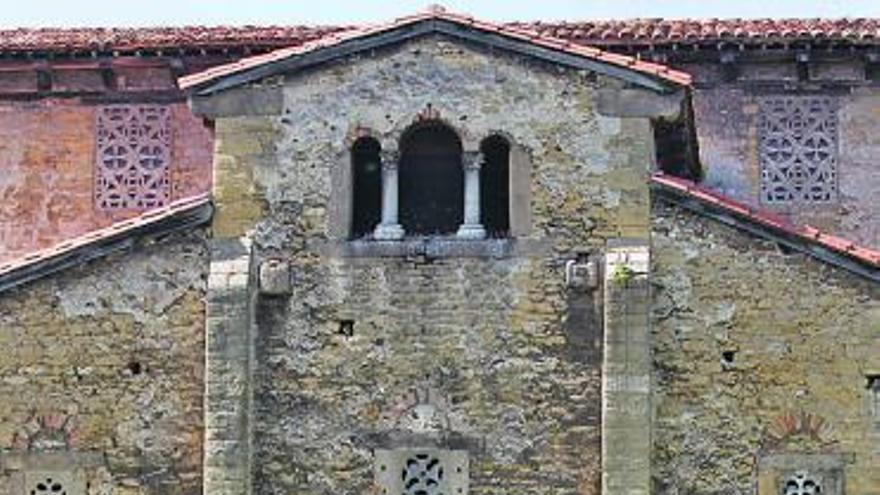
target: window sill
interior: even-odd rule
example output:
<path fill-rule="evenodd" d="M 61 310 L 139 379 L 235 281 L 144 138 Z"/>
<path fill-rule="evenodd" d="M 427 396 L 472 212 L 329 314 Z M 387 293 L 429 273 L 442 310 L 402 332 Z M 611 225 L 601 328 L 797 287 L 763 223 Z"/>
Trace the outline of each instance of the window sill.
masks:
<path fill-rule="evenodd" d="M 365 239 L 330 241 L 318 248 L 324 255 L 348 258 L 402 258 L 413 257 L 442 258 L 509 258 L 523 254 L 523 242 L 514 238 L 497 238 L 476 240 L 460 239 L 453 236 L 447 237 L 410 237 L 400 240 L 383 240 Z"/>

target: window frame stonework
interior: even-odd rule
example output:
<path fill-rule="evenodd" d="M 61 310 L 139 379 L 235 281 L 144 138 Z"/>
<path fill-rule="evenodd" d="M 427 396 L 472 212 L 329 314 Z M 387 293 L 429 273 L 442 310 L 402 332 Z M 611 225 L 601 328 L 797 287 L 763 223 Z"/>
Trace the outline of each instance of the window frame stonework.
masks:
<path fill-rule="evenodd" d="M 109 212 L 120 211 L 142 211 L 167 205 L 171 198 L 170 177 L 171 173 L 172 145 L 171 112 L 169 106 L 146 104 L 115 104 L 97 107 L 95 121 L 95 204 L 98 209 Z"/>
<path fill-rule="evenodd" d="M 327 231 L 330 241 L 327 248 L 345 257 L 403 256 L 424 255 L 444 257 L 506 257 L 512 252 L 515 240 L 528 238 L 532 232 L 531 190 L 532 174 L 532 158 L 527 149 L 517 144 L 513 138 L 503 131 L 489 130 L 479 133 L 482 137 L 478 139 L 476 133 L 450 125 L 444 121 L 425 122 L 418 120 L 400 131 L 381 134 L 360 125 L 345 139 L 344 154 L 340 154 L 331 171 Z M 426 125 L 446 126 L 459 136 L 462 144 L 461 163 L 465 178 L 463 188 L 464 214 L 458 231 L 433 235 L 407 232 L 399 222 L 399 173 L 402 152 L 401 147 L 409 130 Z M 353 227 L 357 181 L 352 161 L 352 152 L 357 143 L 365 138 L 379 142 L 382 174 L 381 181 L 381 220 L 372 233 L 362 233 Z M 500 235 L 483 227 L 481 196 L 486 191 L 481 185 L 481 174 L 485 159 L 480 146 L 490 138 L 502 138 L 507 144 L 506 182 L 500 185 L 507 188 L 506 197 L 507 224 Z"/>
<path fill-rule="evenodd" d="M 770 95 L 759 98 L 758 137 L 758 148 L 760 168 L 760 202 L 770 205 L 826 204 L 838 200 L 838 165 L 839 145 L 837 103 L 835 98 L 829 96 L 785 95 Z"/>
<path fill-rule="evenodd" d="M 773 454 L 767 453 L 758 455 L 758 478 L 757 495 L 787 495 L 788 487 L 793 480 L 813 480 L 822 490 L 817 495 L 844 495 L 844 487 L 845 465 L 852 461 L 852 456 L 844 453 L 789 453 L 782 452 Z"/>

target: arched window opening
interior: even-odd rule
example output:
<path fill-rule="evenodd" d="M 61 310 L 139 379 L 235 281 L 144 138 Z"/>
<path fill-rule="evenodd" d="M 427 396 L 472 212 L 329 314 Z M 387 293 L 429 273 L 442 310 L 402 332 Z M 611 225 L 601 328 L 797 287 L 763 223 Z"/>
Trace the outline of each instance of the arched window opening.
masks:
<path fill-rule="evenodd" d="M 373 138 L 366 137 L 357 139 L 351 149 L 353 197 L 352 201 L 351 229 L 350 233 L 352 238 L 359 238 L 371 233 L 381 219 L 381 169 L 380 144 Z"/>
<path fill-rule="evenodd" d="M 439 235 L 455 233 L 463 221 L 463 190 L 462 145 L 456 133 L 447 126 L 437 123 L 420 124 L 410 130 L 402 137 L 399 173 L 399 221 L 406 233 L 412 235 Z"/>
<path fill-rule="evenodd" d="M 510 232 L 510 205 L 509 178 L 510 144 L 505 138 L 497 135 L 492 135 L 481 142 L 480 150 L 483 155 L 483 162 L 480 172 L 480 210 L 481 222 L 489 237 L 499 238 L 508 236 Z"/>

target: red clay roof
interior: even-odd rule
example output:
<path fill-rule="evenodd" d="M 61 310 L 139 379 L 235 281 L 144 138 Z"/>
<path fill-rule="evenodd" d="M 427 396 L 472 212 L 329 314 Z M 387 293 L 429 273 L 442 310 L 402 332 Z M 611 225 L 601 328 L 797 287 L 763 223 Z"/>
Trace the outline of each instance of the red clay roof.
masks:
<path fill-rule="evenodd" d="M 134 230 L 169 218 L 183 211 L 189 210 L 210 203 L 210 194 L 207 193 L 176 201 L 164 207 L 151 210 L 137 216 L 114 224 L 108 227 L 90 232 L 84 235 L 67 240 L 48 248 L 30 253 L 22 257 L 0 264 L 0 277 L 33 264 L 65 255 L 85 246 L 118 236 Z"/>
<path fill-rule="evenodd" d="M 865 43 L 880 43 L 880 18 L 818 19 L 688 19 L 678 20 L 656 19 L 641 19 L 598 21 L 581 21 L 552 23 L 538 22 L 513 24 L 537 31 L 545 35 L 596 45 L 641 43 L 650 44 L 731 41 L 739 43 L 758 43 L 778 41 L 813 40 L 827 39 Z"/>
<path fill-rule="evenodd" d="M 880 18 L 856 18 L 852 19 L 692 19 L 679 20 L 659 19 L 635 19 L 602 21 L 520 22 L 508 23 L 504 27 L 538 32 L 543 35 L 596 46 L 642 43 L 656 44 L 709 42 L 726 40 L 741 43 L 757 43 L 773 41 L 814 40 L 832 40 L 856 43 L 880 44 Z M 141 50 L 165 50 L 170 49 L 205 50 L 246 47 L 268 49 L 298 45 L 332 33 L 355 29 L 355 26 L 188 26 L 183 27 L 129 28 L 25 28 L 0 30 L 0 51 L 7 52 L 130 52 Z"/>
<path fill-rule="evenodd" d="M 104 53 L 116 51 L 128 53 L 140 50 L 208 50 L 228 48 L 256 47 L 269 49 L 297 45 L 336 32 L 353 29 L 345 26 L 259 26 L 221 27 L 189 26 L 184 27 L 128 28 L 48 28 L 30 29 L 24 28 L 0 30 L 0 51 L 13 52 L 97 52 Z"/>
<path fill-rule="evenodd" d="M 203 85 L 212 81 L 270 63 L 275 62 L 354 39 L 370 36 L 428 20 L 437 19 L 463 25 L 473 29 L 525 41 L 550 49 L 643 73 L 679 85 L 689 85 L 692 79 L 690 74 L 672 69 L 663 65 L 642 61 L 634 57 L 617 54 L 555 38 L 540 35 L 534 31 L 476 20 L 472 17 L 448 12 L 441 8 L 433 7 L 426 11 L 400 18 L 385 24 L 330 34 L 322 38 L 296 46 L 285 48 L 268 53 L 242 59 L 236 62 L 213 67 L 202 72 L 185 76 L 179 79 L 179 88 L 185 89 Z"/>
<path fill-rule="evenodd" d="M 856 245 L 851 241 L 835 236 L 823 233 L 817 229 L 808 225 L 802 226 L 797 226 L 774 213 L 756 209 L 746 204 L 731 199 L 688 180 L 663 174 L 654 174 L 651 179 L 652 182 L 675 190 L 688 196 L 748 219 L 753 222 L 777 231 L 794 236 L 808 243 L 818 245 L 860 261 L 876 268 L 880 268 L 880 252 L 866 247 Z"/>

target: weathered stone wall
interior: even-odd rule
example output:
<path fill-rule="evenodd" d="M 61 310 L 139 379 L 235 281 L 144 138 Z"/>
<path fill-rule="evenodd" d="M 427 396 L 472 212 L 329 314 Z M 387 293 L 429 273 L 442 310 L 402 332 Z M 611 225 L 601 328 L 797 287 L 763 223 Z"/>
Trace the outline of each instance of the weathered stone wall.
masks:
<path fill-rule="evenodd" d="M 880 368 L 880 289 L 863 279 L 798 254 L 785 254 L 776 246 L 678 209 L 657 204 L 653 209 L 652 255 L 654 368 L 656 415 L 654 450 L 656 494 L 754 494 L 779 494 L 781 489 L 772 466 L 811 468 L 840 463 L 847 494 L 876 494 L 880 488 L 880 443 L 880 422 L 873 412 L 866 377 Z M 841 493 L 832 489 L 827 472 L 822 493 Z"/>
<path fill-rule="evenodd" d="M 0 104 L 0 186 L 0 262 L 15 258 L 141 213 L 136 211 L 102 211 L 95 203 L 95 106 L 76 99 L 53 98 L 24 102 L 7 101 Z M 211 182 L 211 161 L 212 139 L 210 131 L 189 110 L 185 104 L 175 104 L 171 107 L 171 132 L 170 195 L 171 201 L 209 191 Z"/>
<path fill-rule="evenodd" d="M 365 493 L 372 489 L 374 449 L 436 446 L 470 453 L 470 493 L 598 493 L 600 482 L 601 293 L 565 288 L 564 266 L 578 251 L 600 253 L 609 237 L 647 237 L 648 196 L 645 178 L 654 153 L 648 119 L 599 116 L 595 109 L 597 88 L 614 90 L 620 86 L 612 80 L 498 53 L 490 54 L 434 36 L 313 71 L 263 83 L 263 88 L 284 88 L 283 115 L 255 116 L 266 109 L 241 108 L 249 117 L 219 117 L 216 122 L 216 231 L 227 237 L 253 234 L 257 264 L 272 256 L 291 262 L 292 296 L 262 296 L 257 306 L 254 443 L 254 493 Z M 430 104 L 430 113 L 453 125 L 468 150 L 492 132 L 500 132 L 525 151 L 531 164 L 531 228 L 526 238 L 489 241 L 399 241 L 421 255 L 405 256 L 366 240 L 351 244 L 338 236 L 331 205 L 350 197 L 334 177 L 350 166 L 348 149 L 355 136 L 369 132 L 386 148 L 396 147 L 399 136 Z"/>
<path fill-rule="evenodd" d="M 0 366 L 0 494 L 16 495 L 26 492 L 14 490 L 23 469 L 75 471 L 89 482 L 88 494 L 145 495 L 201 493 L 202 412 L 207 255 L 202 232 L 196 231 L 143 246 L 0 294 L 0 345 L 4 350 Z"/>
<path fill-rule="evenodd" d="M 860 67 L 854 64 L 818 65 L 810 69 L 815 82 L 798 84 L 795 64 L 746 64 L 737 68 L 741 74 L 738 82 L 728 83 L 721 80 L 720 68 L 693 64 L 682 68 L 694 73 L 698 87 L 693 93 L 693 105 L 701 159 L 705 174 L 705 185 L 736 199 L 776 211 L 799 224 L 808 224 L 867 246 L 880 247 L 880 205 L 877 192 L 880 188 L 880 175 L 875 158 L 880 150 L 880 90 L 864 81 L 854 80 L 851 73 Z M 838 153 L 837 176 L 839 197 L 828 204 L 764 204 L 760 199 L 761 168 L 759 154 L 759 99 L 767 95 L 829 95 L 837 104 L 838 130 Z M 821 89 L 819 81 L 838 84 L 831 89 Z M 793 89 L 801 86 L 800 92 Z"/>

